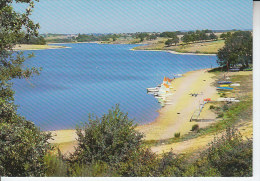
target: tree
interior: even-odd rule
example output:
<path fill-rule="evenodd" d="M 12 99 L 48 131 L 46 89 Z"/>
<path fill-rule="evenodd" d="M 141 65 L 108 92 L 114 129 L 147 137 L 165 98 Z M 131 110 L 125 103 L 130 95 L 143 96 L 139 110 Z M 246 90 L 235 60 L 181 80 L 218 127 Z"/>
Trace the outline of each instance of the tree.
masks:
<path fill-rule="evenodd" d="M 90 115 L 89 121 L 77 129 L 78 142 L 78 146 L 75 152 L 71 157 L 72 161 L 84 164 L 88 164 L 99 161 L 111 164 L 123 162 L 130 158 L 130 156 L 140 148 L 141 140 L 143 135 L 135 130 L 136 125 L 133 124 L 133 120 L 130 120 L 127 115 L 120 111 L 118 104 L 115 108 L 109 110 L 108 114 L 104 114 L 100 120 L 97 116 L 94 120 Z"/>
<path fill-rule="evenodd" d="M 185 43 L 187 43 L 191 42 L 191 35 L 190 34 L 186 34 L 182 37 L 182 41 Z"/>
<path fill-rule="evenodd" d="M 218 59 L 217 62 L 220 66 L 226 66 L 231 67 L 240 64 L 244 67 L 248 67 L 252 62 L 252 36 L 251 32 L 247 31 L 238 31 L 234 33 L 227 36 L 224 47 L 219 50 L 217 55 Z"/>
<path fill-rule="evenodd" d="M 140 42 L 144 41 L 145 38 L 149 36 L 148 33 L 144 32 L 140 32 L 142 33 L 136 33 L 135 37 L 138 38 L 140 38 Z"/>
<path fill-rule="evenodd" d="M 162 37 L 170 38 L 174 38 L 178 35 L 174 32 L 164 32 L 159 35 Z"/>
<path fill-rule="evenodd" d="M 14 52 L 13 48 L 23 36 L 28 39 L 32 36 L 38 36 L 37 30 L 40 26 L 34 23 L 29 17 L 34 6 L 34 0 L 8 0 L 0 2 L 0 18 L 1 22 L 0 31 L 0 108 L 0 176 L 43 176 L 45 168 L 43 158 L 45 153 L 47 153 L 50 149 L 50 145 L 47 140 L 50 139 L 50 134 L 46 134 L 40 131 L 32 122 L 28 121 L 23 117 L 17 113 L 17 105 L 14 104 L 14 92 L 12 89 L 12 84 L 10 81 L 15 78 L 28 78 L 35 74 L 39 74 L 39 69 L 34 68 L 23 68 L 23 63 L 26 59 L 31 57 L 32 55 L 25 57 L 22 52 Z M 22 13 L 15 12 L 11 5 L 14 3 L 23 3 L 28 4 L 28 8 Z"/>
<path fill-rule="evenodd" d="M 226 33 L 222 33 L 220 36 L 220 38 L 224 39 L 225 41 L 226 37 Z"/>
<path fill-rule="evenodd" d="M 218 38 L 214 33 L 210 33 L 209 38 L 212 40 L 217 40 Z"/>
<path fill-rule="evenodd" d="M 165 45 L 170 46 L 173 44 L 173 39 L 167 39 L 169 40 L 165 41 Z"/>
<path fill-rule="evenodd" d="M 147 40 L 153 40 L 157 39 L 157 36 L 154 34 L 147 36 Z"/>

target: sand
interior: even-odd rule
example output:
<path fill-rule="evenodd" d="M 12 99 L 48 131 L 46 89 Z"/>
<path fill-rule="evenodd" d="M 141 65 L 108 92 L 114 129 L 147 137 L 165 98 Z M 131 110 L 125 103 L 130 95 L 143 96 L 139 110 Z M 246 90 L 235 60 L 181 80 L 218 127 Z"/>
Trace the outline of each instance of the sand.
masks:
<path fill-rule="evenodd" d="M 17 44 L 14 48 L 14 50 L 38 50 L 53 49 L 67 48 L 71 48 L 69 47 L 64 46 L 50 45 L 40 45 L 24 44 Z"/>

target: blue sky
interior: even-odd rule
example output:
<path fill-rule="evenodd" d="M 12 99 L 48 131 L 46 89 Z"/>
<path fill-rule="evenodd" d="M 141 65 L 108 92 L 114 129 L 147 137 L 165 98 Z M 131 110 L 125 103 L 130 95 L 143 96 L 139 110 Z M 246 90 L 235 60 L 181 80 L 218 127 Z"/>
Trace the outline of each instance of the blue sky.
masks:
<path fill-rule="evenodd" d="M 35 22 L 39 22 L 41 27 L 40 33 L 111 33 L 134 32 L 155 32 L 185 30 L 208 29 L 220 30 L 235 29 L 252 29 L 252 20 L 253 0 L 40 0 L 40 2 L 36 3 L 32 18 Z M 14 7 L 21 10 L 23 6 L 19 5 Z"/>

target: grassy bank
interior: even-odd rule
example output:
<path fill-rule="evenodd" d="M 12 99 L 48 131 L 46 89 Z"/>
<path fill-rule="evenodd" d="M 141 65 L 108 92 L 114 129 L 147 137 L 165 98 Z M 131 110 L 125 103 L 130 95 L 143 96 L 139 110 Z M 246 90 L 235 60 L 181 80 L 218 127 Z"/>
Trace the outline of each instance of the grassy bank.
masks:
<path fill-rule="evenodd" d="M 207 54 L 216 54 L 220 48 L 222 48 L 224 45 L 224 40 L 213 41 L 196 43 L 186 44 L 182 44 L 175 46 L 165 46 L 165 41 L 168 39 L 163 38 L 162 39 L 155 42 L 155 43 L 144 46 L 139 46 L 134 48 L 134 50 L 170 50 L 181 53 L 188 53 Z"/>

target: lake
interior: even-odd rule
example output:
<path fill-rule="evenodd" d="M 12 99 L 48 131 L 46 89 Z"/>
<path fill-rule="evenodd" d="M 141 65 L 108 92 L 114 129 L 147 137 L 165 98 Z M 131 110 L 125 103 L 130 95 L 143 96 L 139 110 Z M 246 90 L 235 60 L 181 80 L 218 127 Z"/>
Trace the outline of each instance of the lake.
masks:
<path fill-rule="evenodd" d="M 71 129 L 83 122 L 88 121 L 89 112 L 101 117 L 106 112 L 113 106 L 119 103 L 121 111 L 128 112 L 129 117 L 137 123 L 142 124 L 154 121 L 158 115 L 160 106 L 156 99 L 151 95 L 147 94 L 146 88 L 155 86 L 162 82 L 164 76 L 171 78 L 176 74 L 182 74 L 189 71 L 205 68 L 216 67 L 216 56 L 183 55 L 157 51 L 135 51 L 129 50 L 138 45 L 117 45 L 86 43 L 81 43 L 77 44 L 66 44 L 64 45 L 72 48 L 29 51 L 24 52 L 29 53 L 34 52 L 35 57 L 26 61 L 24 65 L 29 66 L 43 67 L 40 75 L 27 80 L 14 80 L 15 98 L 15 103 L 20 105 L 17 111 L 33 122 L 43 130 Z"/>

